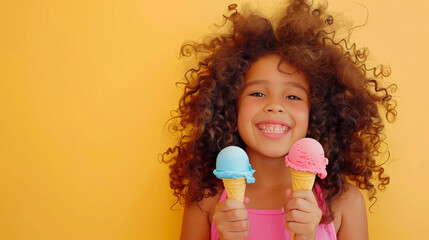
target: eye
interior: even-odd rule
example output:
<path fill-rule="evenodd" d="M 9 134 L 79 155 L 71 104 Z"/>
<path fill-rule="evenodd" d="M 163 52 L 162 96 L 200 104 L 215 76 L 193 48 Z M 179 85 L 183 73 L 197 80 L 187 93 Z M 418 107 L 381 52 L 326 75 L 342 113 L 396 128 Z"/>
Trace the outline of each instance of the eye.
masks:
<path fill-rule="evenodd" d="M 295 100 L 300 100 L 302 99 L 294 95 L 290 95 L 286 97 L 286 99 Z"/>
<path fill-rule="evenodd" d="M 251 93 L 250 96 L 260 97 L 264 97 L 265 95 L 263 93 L 259 92 L 254 92 L 256 93 Z"/>

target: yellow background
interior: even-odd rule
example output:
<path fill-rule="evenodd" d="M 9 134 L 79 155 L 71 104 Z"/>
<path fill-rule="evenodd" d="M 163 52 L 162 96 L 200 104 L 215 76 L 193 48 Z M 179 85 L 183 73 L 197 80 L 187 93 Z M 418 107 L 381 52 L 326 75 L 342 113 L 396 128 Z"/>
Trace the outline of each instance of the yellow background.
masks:
<path fill-rule="evenodd" d="M 159 163 L 157 155 L 174 141 L 164 127 L 171 110 L 175 108 L 181 91 L 173 84 L 180 79 L 183 70 L 177 57 L 181 43 L 186 40 L 198 40 L 212 29 L 214 23 L 221 23 L 229 0 L 216 1 L 186 0 L 179 1 L 111 0 L 0 0 L 0 239 L 177 239 L 180 231 L 182 213 L 180 206 L 170 209 L 175 200 L 168 184 L 168 166 Z M 370 239 L 427 239 L 429 206 L 427 188 L 429 163 L 429 133 L 428 80 L 429 4 L 423 0 L 398 1 L 384 0 L 357 0 L 369 9 L 370 13 L 367 26 L 355 30 L 353 37 L 361 46 L 368 46 L 374 58 L 380 63 L 389 63 L 393 69 L 390 81 L 398 83 L 397 97 L 399 117 L 394 125 L 389 125 L 387 130 L 392 157 L 385 167 L 392 180 L 386 191 L 379 194 L 377 203 L 369 215 Z M 277 7 L 279 1 L 261 1 L 251 0 L 251 7 Z M 363 22 L 366 14 L 362 6 L 349 2 L 359 17 L 355 24 Z M 341 9 L 340 0 L 330 1 L 331 7 Z"/>

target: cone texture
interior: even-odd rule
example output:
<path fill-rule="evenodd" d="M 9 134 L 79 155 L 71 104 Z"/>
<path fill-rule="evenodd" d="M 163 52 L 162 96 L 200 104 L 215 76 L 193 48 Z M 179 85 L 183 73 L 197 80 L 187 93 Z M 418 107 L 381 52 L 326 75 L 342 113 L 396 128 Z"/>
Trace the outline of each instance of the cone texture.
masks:
<path fill-rule="evenodd" d="M 224 178 L 222 179 L 226 190 L 228 199 L 234 199 L 243 202 L 244 200 L 245 191 L 246 187 L 246 179 L 243 177 L 235 179 L 231 178 Z"/>
<path fill-rule="evenodd" d="M 304 189 L 306 189 L 311 190 L 313 187 L 315 179 L 315 174 L 306 172 L 296 171 L 291 168 L 290 170 L 292 182 L 293 191 Z"/>

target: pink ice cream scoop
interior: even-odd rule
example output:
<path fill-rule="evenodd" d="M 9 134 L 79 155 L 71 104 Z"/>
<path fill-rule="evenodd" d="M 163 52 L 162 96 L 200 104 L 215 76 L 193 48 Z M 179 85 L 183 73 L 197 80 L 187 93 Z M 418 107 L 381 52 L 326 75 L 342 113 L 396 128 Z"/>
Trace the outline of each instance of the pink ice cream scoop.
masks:
<path fill-rule="evenodd" d="M 288 154 L 285 158 L 286 166 L 295 170 L 296 171 L 311 172 L 309 173 L 317 174 L 321 179 L 325 178 L 327 174 L 326 170 L 326 166 L 328 163 L 328 159 L 324 157 L 324 152 L 323 148 L 320 143 L 316 140 L 311 138 L 304 138 L 299 140 L 293 145 Z"/>

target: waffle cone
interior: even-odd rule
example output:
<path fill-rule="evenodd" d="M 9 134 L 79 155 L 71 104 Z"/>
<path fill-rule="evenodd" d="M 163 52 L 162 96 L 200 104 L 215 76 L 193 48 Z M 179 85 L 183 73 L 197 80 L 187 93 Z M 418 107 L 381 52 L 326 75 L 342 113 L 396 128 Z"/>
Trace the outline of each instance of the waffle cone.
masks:
<path fill-rule="evenodd" d="M 234 199 L 243 202 L 244 200 L 245 191 L 246 187 L 246 179 L 243 177 L 235 179 L 231 178 L 223 178 L 222 180 L 224 184 L 225 189 L 226 189 L 228 199 Z"/>
<path fill-rule="evenodd" d="M 304 189 L 306 189 L 311 190 L 313 187 L 315 179 L 315 174 L 306 172 L 298 171 L 296 171 L 291 168 L 290 169 L 293 191 Z"/>

